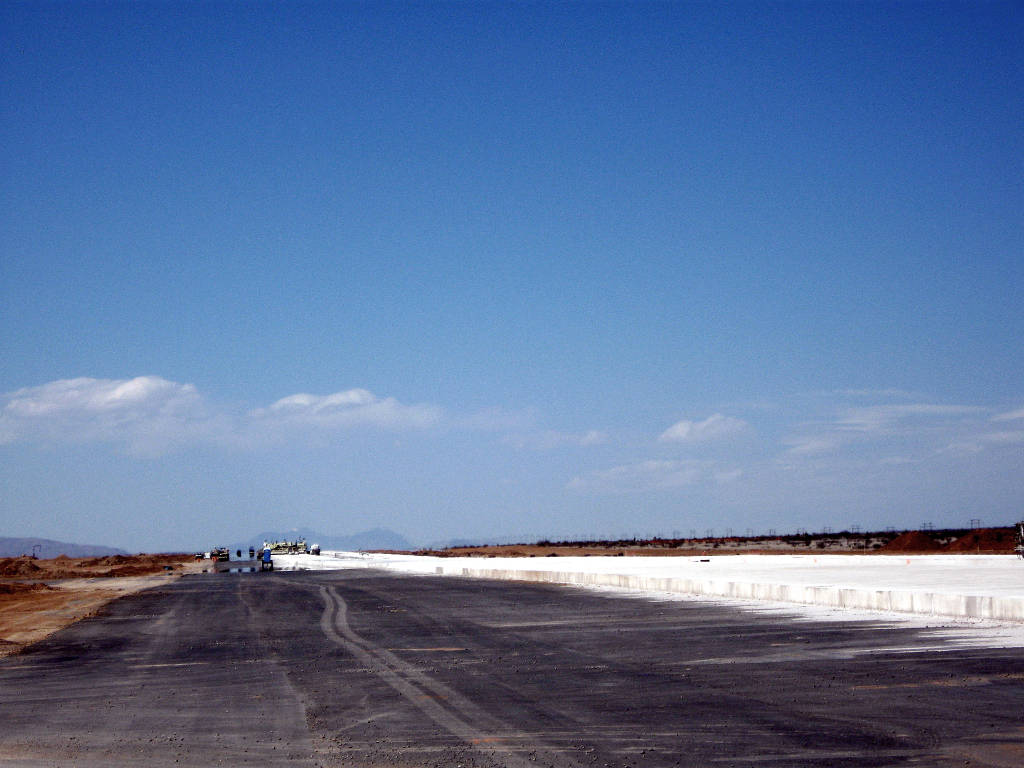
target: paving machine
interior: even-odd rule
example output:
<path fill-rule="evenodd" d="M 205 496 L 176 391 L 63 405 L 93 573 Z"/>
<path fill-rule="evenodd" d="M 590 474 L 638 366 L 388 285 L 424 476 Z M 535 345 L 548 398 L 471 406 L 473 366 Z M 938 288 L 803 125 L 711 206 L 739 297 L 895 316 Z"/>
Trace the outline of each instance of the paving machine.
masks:
<path fill-rule="evenodd" d="M 264 542 L 264 550 L 269 549 L 272 554 L 304 554 L 308 553 L 307 545 L 305 540 L 285 541 L 268 542 Z"/>

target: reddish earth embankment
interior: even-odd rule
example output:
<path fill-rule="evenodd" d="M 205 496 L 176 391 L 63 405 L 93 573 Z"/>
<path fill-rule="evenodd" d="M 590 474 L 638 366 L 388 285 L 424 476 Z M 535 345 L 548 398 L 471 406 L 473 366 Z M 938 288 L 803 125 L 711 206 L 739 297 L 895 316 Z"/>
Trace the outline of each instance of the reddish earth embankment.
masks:
<path fill-rule="evenodd" d="M 1013 553 L 1015 545 L 1015 537 L 1012 530 L 1004 529 L 978 529 L 958 538 L 943 548 L 943 552 L 956 553 L 1008 554 Z"/>
<path fill-rule="evenodd" d="M 877 550 L 881 553 L 917 553 L 922 554 L 943 552 L 943 544 L 923 531 L 909 531 L 901 534 Z"/>
<path fill-rule="evenodd" d="M 948 541 L 928 531 L 912 531 L 903 533 L 879 549 L 880 554 L 1013 554 L 1015 545 L 1015 537 L 1012 529 L 1006 528 L 975 529 Z"/>
<path fill-rule="evenodd" d="M 151 555 L 119 556 L 94 558 L 70 558 L 63 556 L 41 561 L 30 557 L 0 558 L 0 656 L 16 652 L 26 645 L 93 613 L 108 602 L 124 595 L 142 590 L 201 568 L 192 557 L 184 555 Z"/>
<path fill-rule="evenodd" d="M 1014 554 L 1015 532 L 1011 527 L 969 530 L 911 531 L 900 533 L 809 535 L 767 538 L 729 538 L 698 540 L 660 540 L 604 543 L 592 542 L 574 544 L 570 542 L 504 545 L 461 546 L 438 550 L 420 550 L 412 554 L 428 555 L 440 557 L 547 557 L 570 556 L 681 556 L 747 554 L 953 554 Z"/>
<path fill-rule="evenodd" d="M 28 557 L 0 558 L 0 578 L 33 579 L 49 581 L 79 578 L 101 578 L 145 575 L 170 570 L 180 570 L 183 562 L 189 559 L 185 554 L 157 555 L 142 554 L 131 556 L 118 555 L 90 558 L 71 558 L 64 556 L 43 560 Z"/>

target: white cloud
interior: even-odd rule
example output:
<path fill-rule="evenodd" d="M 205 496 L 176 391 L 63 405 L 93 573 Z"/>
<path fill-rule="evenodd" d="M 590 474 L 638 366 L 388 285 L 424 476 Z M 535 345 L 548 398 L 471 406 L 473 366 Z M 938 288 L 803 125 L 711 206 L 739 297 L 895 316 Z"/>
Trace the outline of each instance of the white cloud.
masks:
<path fill-rule="evenodd" d="M 902 399 L 919 398 L 920 394 L 896 388 L 888 388 L 886 389 L 845 389 L 835 391 L 835 394 L 851 397 L 860 397 L 883 398 Z"/>
<path fill-rule="evenodd" d="M 905 456 L 888 456 L 878 460 L 878 463 L 883 466 L 903 466 L 916 463 L 916 460 L 910 458 Z"/>
<path fill-rule="evenodd" d="M 131 453 L 157 455 L 182 444 L 201 442 L 250 446 L 280 436 L 282 429 L 331 430 L 358 426 L 394 430 L 431 427 L 443 417 L 440 408 L 428 405 L 405 405 L 393 398 L 381 398 L 364 389 L 353 389 L 322 396 L 301 393 L 282 398 L 266 408 L 239 416 L 211 406 L 191 384 L 183 384 L 152 375 L 118 380 L 82 378 L 55 381 L 36 387 L 24 388 L 0 397 L 0 444 L 20 442 L 53 443 L 112 443 L 124 445 Z"/>
<path fill-rule="evenodd" d="M 975 415 L 985 410 L 975 406 L 918 403 L 918 404 L 870 406 L 848 409 L 836 423 L 839 428 L 855 431 L 868 432 L 882 431 L 897 423 L 913 418 L 926 418 L 937 419 Z"/>
<path fill-rule="evenodd" d="M 984 447 L 976 441 L 966 440 L 962 440 L 953 442 L 935 451 L 936 455 L 972 456 L 981 453 Z"/>
<path fill-rule="evenodd" d="M 568 489 L 592 493 L 611 493 L 616 494 L 680 488 L 706 482 L 728 483 L 737 479 L 744 473 L 739 468 L 718 469 L 714 462 L 695 460 L 660 460 L 652 459 L 613 467 L 608 469 L 595 471 L 573 478 L 567 485 Z"/>
<path fill-rule="evenodd" d="M 452 416 L 447 420 L 452 426 L 475 431 L 496 432 L 511 430 L 518 430 L 533 429 L 539 415 L 532 409 L 527 409 L 516 411 L 511 411 L 499 408 L 489 408 L 469 414 Z"/>
<path fill-rule="evenodd" d="M 687 420 L 677 422 L 663 432 L 659 438 L 659 442 L 676 442 L 691 443 L 709 441 L 734 435 L 744 431 L 748 426 L 746 421 L 716 413 L 704 420 L 696 422 Z"/>
<path fill-rule="evenodd" d="M 737 468 L 715 472 L 713 476 L 715 481 L 719 483 L 729 483 L 737 480 L 744 475 L 744 470 Z"/>
<path fill-rule="evenodd" d="M 1003 431 L 988 433 L 984 434 L 981 439 L 986 442 L 996 444 L 1013 444 L 1024 443 L 1024 431 L 1019 430 L 1011 431 Z"/>
<path fill-rule="evenodd" d="M 608 443 L 608 436 L 601 431 L 591 430 L 584 433 L 568 433 L 548 430 L 543 432 L 511 434 L 502 439 L 502 443 L 521 449 L 550 450 L 563 445 L 570 445 L 586 447 Z"/>
<path fill-rule="evenodd" d="M 840 441 L 824 436 L 797 436 L 784 439 L 783 444 L 788 446 L 786 453 L 792 456 L 808 456 L 825 454 L 835 451 L 840 445 Z"/>
<path fill-rule="evenodd" d="M 21 389 L 7 395 L 0 416 L 0 441 L 9 443 L 18 441 L 82 443 L 91 442 L 123 442 L 135 453 L 159 453 L 175 443 L 196 438 L 211 426 L 211 417 L 193 385 L 174 382 L 155 376 L 142 376 L 125 380 L 82 378 L 54 381 L 40 386 Z"/>
<path fill-rule="evenodd" d="M 3 414 L 16 418 L 30 419 L 59 414 L 103 414 L 107 413 L 138 414 L 149 411 L 179 411 L 190 408 L 199 398 L 192 384 L 179 384 L 154 376 L 143 376 L 128 380 L 106 380 L 82 378 L 55 381 L 41 386 L 20 389 L 7 396 Z"/>
<path fill-rule="evenodd" d="M 976 434 L 962 439 L 952 441 L 944 447 L 937 450 L 936 454 L 948 454 L 971 455 L 981 453 L 987 449 L 996 450 L 1003 446 L 1016 446 L 1024 443 L 1024 431 L 1018 430 L 1016 431 L 1002 431 Z"/>
<path fill-rule="evenodd" d="M 783 438 L 782 443 L 787 446 L 786 455 L 793 457 L 812 457 L 827 454 L 838 456 L 841 449 L 847 457 L 855 455 L 864 457 L 883 446 L 886 451 L 897 451 L 900 456 L 916 461 L 939 454 L 973 455 L 985 449 L 1022 442 L 1024 432 L 1017 430 L 986 431 L 991 423 L 1024 417 L 1024 413 L 1014 412 L 987 419 L 988 409 L 980 406 L 958 404 L 910 403 L 846 408 L 830 421 L 804 426 L 798 434 Z"/>
<path fill-rule="evenodd" d="M 327 395 L 296 394 L 280 399 L 267 408 L 254 411 L 251 416 L 262 425 L 281 424 L 312 427 L 335 428 L 354 426 L 366 426 L 390 429 L 423 428 L 435 425 L 441 420 L 441 410 L 435 406 L 425 405 L 405 405 L 393 398 L 379 398 L 366 389 L 351 389 Z"/>
<path fill-rule="evenodd" d="M 991 420 L 997 422 L 1024 419 L 1024 407 L 1010 412 L 995 415 Z"/>

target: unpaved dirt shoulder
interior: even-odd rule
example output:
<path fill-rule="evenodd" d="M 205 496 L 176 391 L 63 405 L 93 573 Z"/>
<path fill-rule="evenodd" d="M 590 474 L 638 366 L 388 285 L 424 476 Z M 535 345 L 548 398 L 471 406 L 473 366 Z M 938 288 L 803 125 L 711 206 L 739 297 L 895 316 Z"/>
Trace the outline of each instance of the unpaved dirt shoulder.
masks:
<path fill-rule="evenodd" d="M 30 589 L 22 587 L 6 593 L 0 591 L 0 656 L 9 655 L 77 621 L 92 615 L 108 603 L 126 595 L 174 581 L 188 573 L 201 572 L 203 563 L 183 562 L 173 572 L 134 576 L 115 577 L 71 578 L 45 584 L 36 584 Z"/>

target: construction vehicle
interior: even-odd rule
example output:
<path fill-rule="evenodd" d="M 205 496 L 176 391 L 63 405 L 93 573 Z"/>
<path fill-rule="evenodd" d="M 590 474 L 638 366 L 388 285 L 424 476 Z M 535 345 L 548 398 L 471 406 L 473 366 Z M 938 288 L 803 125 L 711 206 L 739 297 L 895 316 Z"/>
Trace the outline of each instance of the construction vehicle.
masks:
<path fill-rule="evenodd" d="M 1015 524 L 1016 540 L 1015 552 L 1021 557 L 1024 558 L 1024 521 L 1021 521 Z"/>
<path fill-rule="evenodd" d="M 230 561 L 230 550 L 226 547 L 216 547 L 210 549 L 210 559 L 220 562 Z"/>
<path fill-rule="evenodd" d="M 264 550 L 270 550 L 272 554 L 304 554 L 308 553 L 307 545 L 305 540 L 301 540 L 291 541 L 283 540 L 274 542 L 264 542 Z"/>

